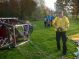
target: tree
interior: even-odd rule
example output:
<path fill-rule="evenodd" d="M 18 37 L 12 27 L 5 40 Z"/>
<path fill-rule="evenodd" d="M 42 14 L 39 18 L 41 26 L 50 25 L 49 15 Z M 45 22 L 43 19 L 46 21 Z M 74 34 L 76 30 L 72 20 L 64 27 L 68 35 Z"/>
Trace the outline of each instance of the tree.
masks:
<path fill-rule="evenodd" d="M 77 15 L 79 15 L 79 0 L 72 0 L 73 4 L 72 3 L 73 9 L 72 10 L 72 14 Z"/>
<path fill-rule="evenodd" d="M 22 17 L 26 17 L 27 15 L 27 17 L 31 16 L 32 12 L 36 9 L 36 3 L 32 0 L 21 0 L 19 4 L 20 8 L 20 14 Z"/>
<path fill-rule="evenodd" d="M 0 5 L 1 9 L 0 7 L 0 14 L 1 12 L 0 16 L 2 17 L 6 16 L 5 17 L 8 15 L 9 16 L 14 16 L 24 18 L 27 16 L 27 17 L 31 16 L 32 12 L 34 11 L 36 7 L 36 3 L 32 0 L 10 0 L 8 1 L 6 0 L 0 3 Z"/>

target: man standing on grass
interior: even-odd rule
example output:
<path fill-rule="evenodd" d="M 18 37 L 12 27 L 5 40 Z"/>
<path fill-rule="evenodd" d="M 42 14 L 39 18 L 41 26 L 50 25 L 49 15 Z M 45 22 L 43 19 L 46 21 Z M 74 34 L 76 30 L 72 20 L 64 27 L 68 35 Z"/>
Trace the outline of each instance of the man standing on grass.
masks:
<path fill-rule="evenodd" d="M 27 23 L 23 25 L 24 31 L 24 40 L 27 40 L 29 37 L 30 25 L 32 24 L 28 21 L 25 22 Z"/>
<path fill-rule="evenodd" d="M 61 50 L 60 43 L 60 38 L 62 38 L 63 45 L 62 49 L 63 47 L 63 52 L 62 50 L 63 55 L 66 55 L 67 51 L 66 41 L 67 42 L 66 32 L 69 26 L 69 21 L 67 17 L 65 15 L 64 17 L 64 12 L 62 11 L 60 11 L 58 15 L 53 21 L 53 25 L 55 28 L 56 32 L 56 36 L 57 48 L 59 50 Z"/>

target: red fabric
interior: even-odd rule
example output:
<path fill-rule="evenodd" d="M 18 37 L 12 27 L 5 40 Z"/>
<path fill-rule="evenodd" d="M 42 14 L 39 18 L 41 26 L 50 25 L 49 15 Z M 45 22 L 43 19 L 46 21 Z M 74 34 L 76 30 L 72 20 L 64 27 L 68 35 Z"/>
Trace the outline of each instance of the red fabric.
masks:
<path fill-rule="evenodd" d="M 0 37 L 6 37 L 7 32 L 6 28 L 0 28 Z"/>

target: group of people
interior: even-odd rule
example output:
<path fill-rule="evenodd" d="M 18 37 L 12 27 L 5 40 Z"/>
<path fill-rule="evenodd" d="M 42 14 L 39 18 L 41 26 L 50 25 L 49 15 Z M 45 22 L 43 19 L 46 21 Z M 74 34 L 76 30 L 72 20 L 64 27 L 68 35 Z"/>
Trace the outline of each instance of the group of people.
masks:
<path fill-rule="evenodd" d="M 57 16 L 53 19 L 51 20 L 53 20 L 52 23 L 53 27 L 54 27 L 56 32 L 56 36 L 57 48 L 59 50 L 61 50 L 60 41 L 61 37 L 62 39 L 62 44 L 63 42 L 62 50 L 63 48 L 62 54 L 65 55 L 67 54 L 67 46 L 66 41 L 67 43 L 67 37 L 66 33 L 69 27 L 69 23 L 68 16 L 67 18 L 64 14 L 64 11 L 60 11 L 58 14 L 58 16 Z M 45 26 L 46 26 L 46 25 L 45 24 Z"/>
<path fill-rule="evenodd" d="M 69 27 L 69 21 L 67 16 L 64 16 L 64 11 L 60 11 L 58 14 L 58 16 L 54 18 L 54 16 L 46 16 L 44 21 L 45 27 L 50 27 L 52 24 L 53 26 L 54 27 L 56 32 L 56 36 L 57 48 L 59 50 L 61 50 L 60 41 L 61 37 L 62 39 L 62 45 L 63 43 L 62 50 L 63 48 L 62 54 L 65 55 L 67 54 L 67 43 L 66 45 L 67 41 L 67 37 L 66 33 Z M 27 36 L 28 38 L 29 34 L 28 35 L 30 28 L 33 29 L 30 23 L 29 22 L 29 21 L 26 22 L 28 23 L 24 25 L 24 32 L 25 36 Z M 27 24 L 28 24 L 28 25 L 27 26 Z"/>
<path fill-rule="evenodd" d="M 45 27 L 51 27 L 52 26 L 52 22 L 54 18 L 54 16 L 50 15 L 46 16 L 44 18 L 44 23 Z"/>

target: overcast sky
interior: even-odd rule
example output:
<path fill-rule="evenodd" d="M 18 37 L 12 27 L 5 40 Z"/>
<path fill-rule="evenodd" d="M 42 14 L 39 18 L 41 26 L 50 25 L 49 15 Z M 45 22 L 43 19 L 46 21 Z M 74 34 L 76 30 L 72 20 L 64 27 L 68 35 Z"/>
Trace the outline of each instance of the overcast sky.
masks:
<path fill-rule="evenodd" d="M 57 1 L 55 0 L 45 0 L 45 5 L 49 8 L 53 10 L 55 10 L 54 3 Z"/>

